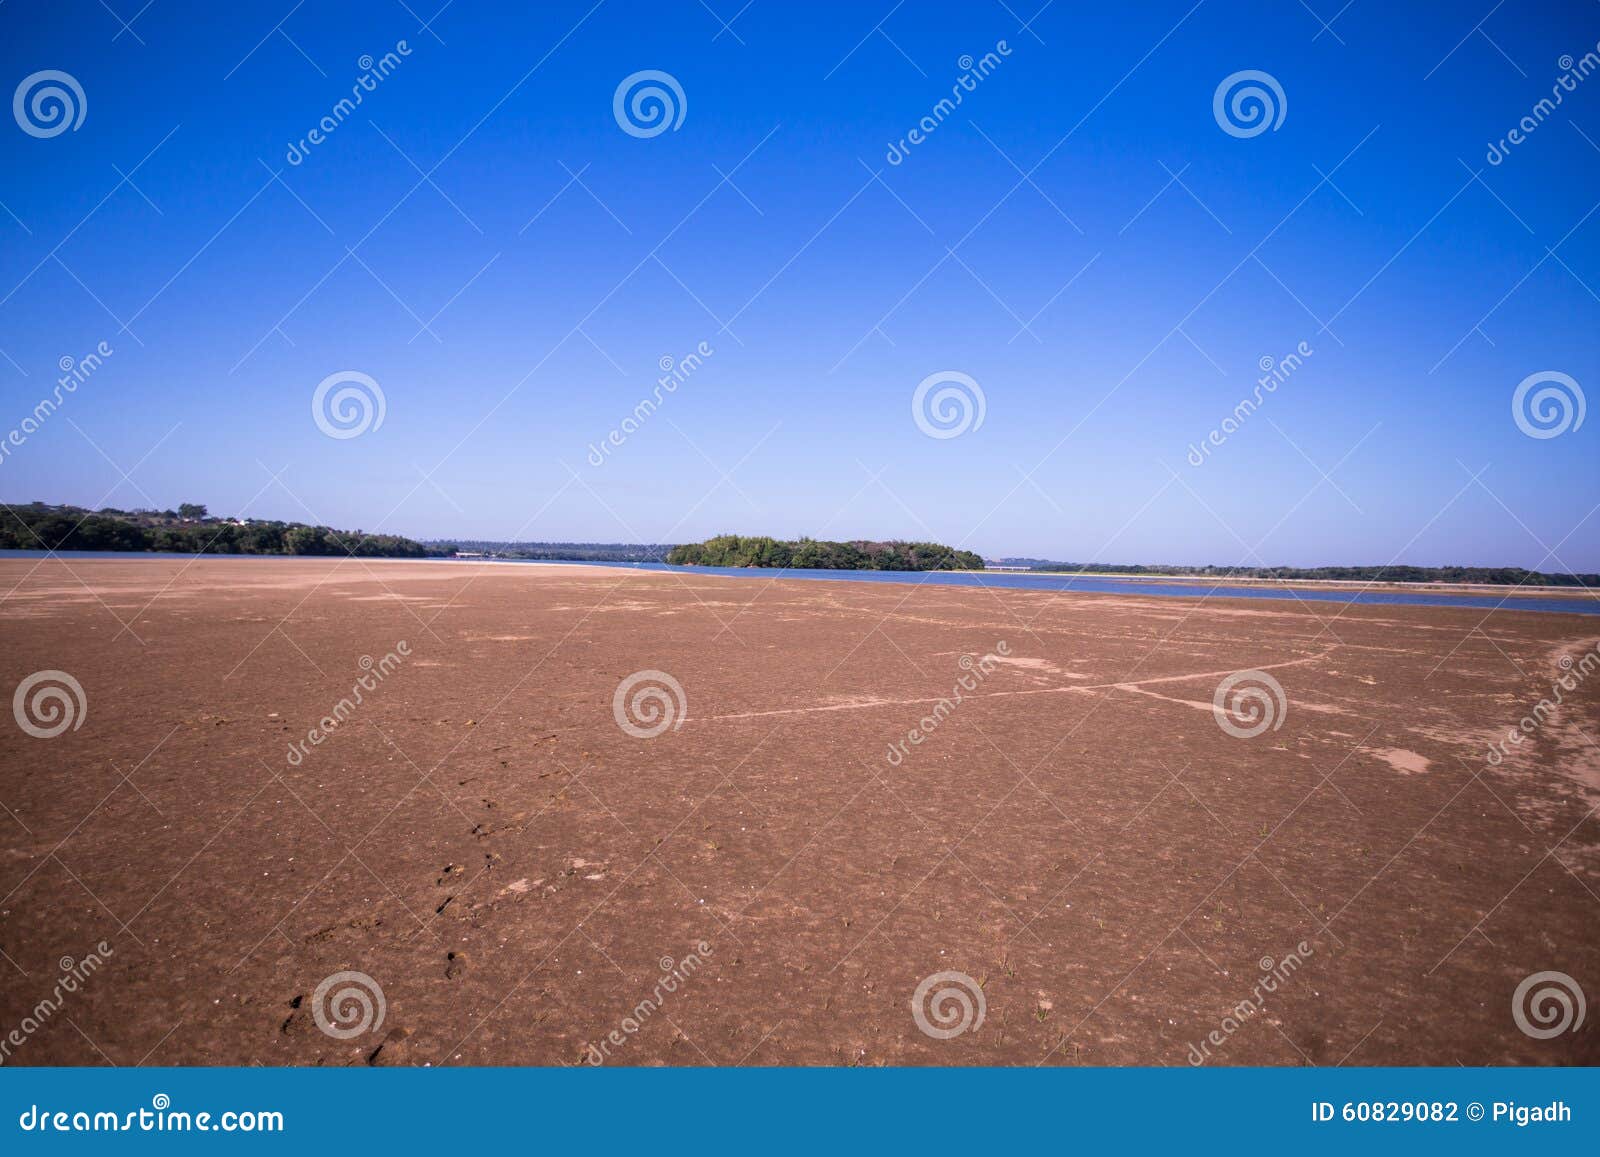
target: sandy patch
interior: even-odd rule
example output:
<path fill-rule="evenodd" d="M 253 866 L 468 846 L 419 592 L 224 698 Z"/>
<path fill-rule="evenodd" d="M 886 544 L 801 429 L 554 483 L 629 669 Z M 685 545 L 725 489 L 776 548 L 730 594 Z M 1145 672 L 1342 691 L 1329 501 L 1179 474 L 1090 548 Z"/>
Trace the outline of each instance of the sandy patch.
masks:
<path fill-rule="evenodd" d="M 1399 748 L 1374 749 L 1373 754 L 1378 758 L 1389 764 L 1394 770 L 1406 775 L 1424 774 L 1429 768 L 1430 760 L 1418 753 Z"/>

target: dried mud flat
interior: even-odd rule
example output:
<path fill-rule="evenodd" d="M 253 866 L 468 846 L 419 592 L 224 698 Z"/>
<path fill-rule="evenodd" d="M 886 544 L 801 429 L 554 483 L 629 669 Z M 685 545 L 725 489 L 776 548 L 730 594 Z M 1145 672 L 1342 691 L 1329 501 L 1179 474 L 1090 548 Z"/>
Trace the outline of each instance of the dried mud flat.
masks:
<path fill-rule="evenodd" d="M 68 672 L 84 689 L 75 729 L 36 739 L 6 719 L 0 754 L 0 1035 L 24 1025 L 7 1064 L 580 1064 L 605 1043 L 608 1064 L 1185 1064 L 1213 1032 L 1209 1064 L 1567 1064 L 1600 1062 L 1600 1020 L 1543 1040 L 1519 1029 L 1512 997 L 1527 976 L 1558 970 L 1600 999 L 1600 678 L 1584 682 L 1498 767 L 1484 754 L 1600 636 L 1596 620 L 1558 614 L 718 578 L 575 567 L 136 559 L 0 562 L 4 690 L 41 671 Z M 1211 705 L 1220 680 L 1245 668 L 1269 672 L 1286 696 L 1276 727 L 1242 739 L 1222 729 Z M 947 1040 L 922 1032 L 911 1003 L 920 982 L 947 971 L 981 985 L 984 1019 Z M 682 687 L 683 707 L 663 733 L 644 739 L 618 725 L 613 693 L 638 671 L 666 672 Z M 369 977 L 381 1006 L 315 999 L 324 981 L 343 972 Z M 365 676 L 371 689 L 324 741 L 288 754 Z M 43 1011 L 61 977 L 94 953 L 100 966 Z M 937 706 L 964 678 L 975 685 L 951 711 Z M 888 756 L 914 727 L 926 737 Z"/>

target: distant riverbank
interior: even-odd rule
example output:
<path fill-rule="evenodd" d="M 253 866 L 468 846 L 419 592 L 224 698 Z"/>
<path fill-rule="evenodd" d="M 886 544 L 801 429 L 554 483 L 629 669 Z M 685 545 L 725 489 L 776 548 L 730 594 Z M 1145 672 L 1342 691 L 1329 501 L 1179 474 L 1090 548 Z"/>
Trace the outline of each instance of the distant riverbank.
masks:
<path fill-rule="evenodd" d="M 1324 603 L 1450 607 L 1474 609 L 1600 615 L 1600 597 L 1562 590 L 1531 592 L 1523 588 L 1490 588 L 1456 594 L 1430 588 L 1412 589 L 1407 585 L 1320 584 L 1302 579 L 1296 587 L 1264 580 L 1231 579 L 1181 582 L 1155 577 L 1087 575 L 1035 572 L 933 571 L 926 572 L 813 570 L 743 567 L 674 566 L 669 564 L 518 559 L 426 559 L 361 558 L 348 560 L 365 565 L 584 567 L 673 573 L 694 577 L 776 580 L 883 582 L 1200 599 L 1268 599 Z M 71 562 L 96 559 L 121 560 L 186 558 L 198 563 L 275 559 L 292 562 L 295 556 L 191 555 L 151 552 L 58 552 L 53 556 Z M 0 557 L 49 559 L 49 551 L 0 550 Z"/>
<path fill-rule="evenodd" d="M 1326 579 L 1281 579 L 1239 576 L 1233 577 L 1197 578 L 1175 575 L 1136 575 L 1091 571 L 1065 573 L 1045 571 L 998 572 L 986 571 L 991 574 L 1006 573 L 1024 576 L 1058 578 L 1065 577 L 1104 578 L 1130 583 L 1196 583 L 1208 586 L 1265 586 L 1288 590 L 1299 589 L 1333 591 L 1389 590 L 1463 594 L 1484 593 L 1508 597 L 1539 596 L 1600 601 L 1600 589 L 1589 587 L 1427 581 Z"/>

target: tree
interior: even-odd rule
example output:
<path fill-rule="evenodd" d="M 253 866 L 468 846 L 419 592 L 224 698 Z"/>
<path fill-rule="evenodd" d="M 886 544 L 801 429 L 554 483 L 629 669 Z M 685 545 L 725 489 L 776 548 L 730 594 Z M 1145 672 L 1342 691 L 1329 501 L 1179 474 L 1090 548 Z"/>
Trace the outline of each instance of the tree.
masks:
<path fill-rule="evenodd" d="M 937 543 L 875 542 L 861 540 L 845 542 L 820 541 L 807 538 L 788 542 L 764 536 L 719 535 L 699 544 L 681 544 L 669 551 L 667 562 L 680 565 L 848 570 L 916 571 L 983 568 L 980 556 Z"/>
<path fill-rule="evenodd" d="M 188 503 L 181 503 L 177 511 L 178 517 L 187 520 L 204 520 L 208 514 L 207 508 L 204 504 Z"/>

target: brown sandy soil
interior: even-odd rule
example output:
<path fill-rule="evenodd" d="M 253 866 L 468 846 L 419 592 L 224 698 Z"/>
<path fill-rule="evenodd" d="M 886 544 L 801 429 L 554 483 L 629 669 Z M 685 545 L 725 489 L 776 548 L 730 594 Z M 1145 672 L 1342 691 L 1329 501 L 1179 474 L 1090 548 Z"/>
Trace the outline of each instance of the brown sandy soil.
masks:
<path fill-rule="evenodd" d="M 1592 678 L 1498 767 L 1484 754 L 1600 636 L 1596 619 L 1524 612 L 1260 602 L 704 577 L 591 568 L 135 559 L 0 562 L 3 691 L 44 669 L 71 673 L 87 699 L 77 727 L 47 740 L 0 728 L 0 1033 L 31 1023 L 7 1064 L 576 1064 L 615 1031 L 608 1064 L 1172 1064 L 1215 1030 L 1211 1064 L 1567 1064 L 1600 1062 L 1596 1008 L 1578 1031 L 1539 1041 L 1516 1027 L 1512 995 L 1525 976 L 1555 969 L 1600 996 L 1600 678 Z M 1247 739 L 1225 733 L 1211 707 L 1220 679 L 1249 668 L 1269 671 L 1287 696 L 1279 727 Z M 950 1040 L 920 1032 L 910 1002 L 921 980 L 950 970 L 982 984 L 985 1020 Z M 347 1040 L 318 1030 L 312 999 L 322 980 L 345 970 L 368 974 L 384 994 L 383 1023 Z M 648 668 L 680 682 L 688 709 L 653 739 L 626 734 L 612 713 L 618 683 Z M 408 647 L 345 722 L 293 764 L 287 752 L 403 639 Z M 966 674 L 977 688 L 893 763 L 886 755 Z M 39 1018 L 67 956 L 80 962 L 104 940 L 105 965 Z M 664 957 L 699 967 L 652 1007 Z M 1297 966 L 1253 1012 L 1238 1007 L 1293 955 Z M 1004 661 L 963 667 L 1005 641 Z"/>

